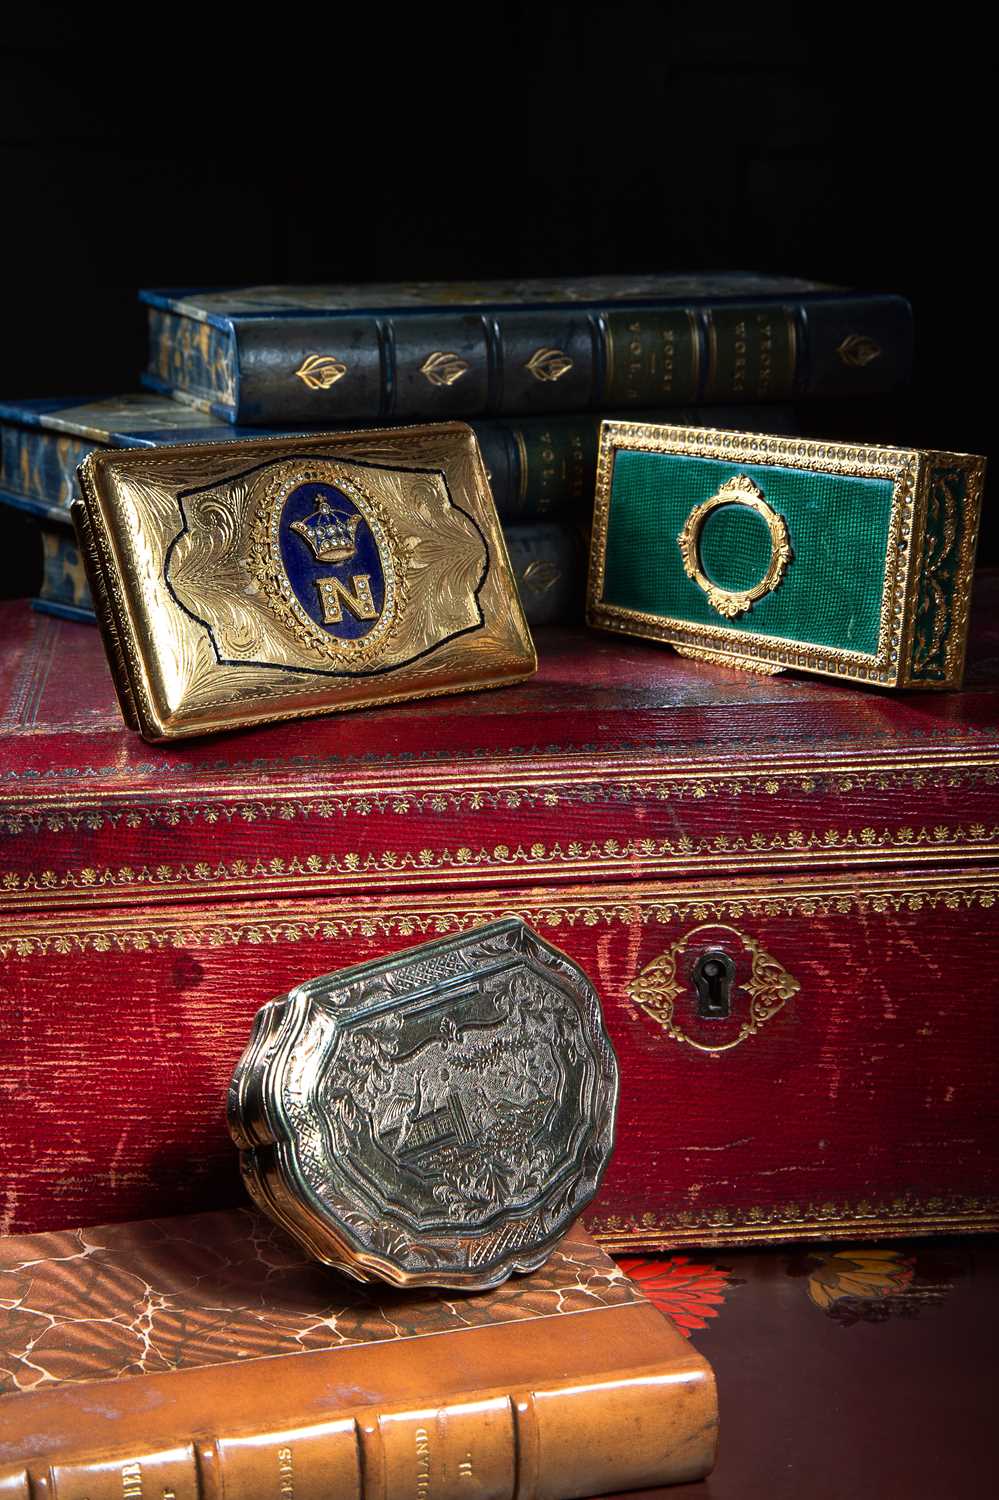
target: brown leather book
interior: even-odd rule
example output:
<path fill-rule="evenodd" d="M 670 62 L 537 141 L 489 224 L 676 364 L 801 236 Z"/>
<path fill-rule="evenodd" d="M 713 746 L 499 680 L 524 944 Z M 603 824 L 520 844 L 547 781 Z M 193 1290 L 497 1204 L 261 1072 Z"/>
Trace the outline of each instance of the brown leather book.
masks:
<path fill-rule="evenodd" d="M 488 1292 L 466 1295 L 359 1286 L 304 1258 L 297 1246 L 266 1219 L 249 1209 L 0 1239 L 0 1500 L 555 1500 L 698 1479 L 712 1468 L 718 1422 L 711 1368 L 582 1230 L 575 1228 L 540 1270 Z"/>

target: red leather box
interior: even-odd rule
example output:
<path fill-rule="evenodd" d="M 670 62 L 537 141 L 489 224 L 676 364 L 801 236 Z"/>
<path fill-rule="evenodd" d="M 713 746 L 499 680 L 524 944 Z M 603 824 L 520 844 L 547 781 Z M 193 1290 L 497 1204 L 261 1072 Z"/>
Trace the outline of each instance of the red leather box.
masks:
<path fill-rule="evenodd" d="M 601 993 L 623 1073 L 619 1145 L 589 1223 L 616 1248 L 999 1226 L 999 1098 L 996 1087 L 999 948 L 999 633 L 988 628 L 999 588 L 981 580 L 965 691 L 926 699 L 789 676 L 767 678 L 682 659 L 658 646 L 578 632 L 539 632 L 540 675 L 521 687 L 151 748 L 121 726 L 97 631 L 5 605 L 0 612 L 0 867 L 2 1228 L 18 1231 L 215 1207 L 242 1200 L 223 1110 L 225 1087 L 259 1005 L 297 980 L 514 911 L 589 969 Z"/>

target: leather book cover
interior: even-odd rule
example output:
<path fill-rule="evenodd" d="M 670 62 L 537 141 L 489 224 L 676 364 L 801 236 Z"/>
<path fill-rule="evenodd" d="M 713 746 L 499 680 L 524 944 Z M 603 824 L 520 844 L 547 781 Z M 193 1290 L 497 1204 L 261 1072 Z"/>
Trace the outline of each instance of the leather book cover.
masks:
<path fill-rule="evenodd" d="M 250 1209 L 0 1239 L 0 1469 L 5 1497 L 43 1493 L 55 1500 L 108 1500 L 168 1487 L 178 1500 L 200 1495 L 242 1500 L 267 1493 L 391 1500 L 433 1495 L 442 1500 L 550 1500 L 701 1478 L 712 1466 L 718 1424 L 714 1380 L 707 1363 L 579 1228 L 572 1230 L 540 1269 L 486 1293 L 407 1291 L 354 1284 L 312 1261 L 272 1222 Z"/>
<path fill-rule="evenodd" d="M 222 1111 L 226 1088 L 259 1006 L 299 981 L 515 912 L 587 970 L 599 991 L 622 1074 L 618 1146 L 587 1221 L 606 1245 L 629 1248 L 999 1226 L 999 1108 L 992 1061 L 999 1019 L 988 977 L 999 964 L 999 594 L 995 577 L 979 576 L 964 690 L 927 699 L 798 675 L 763 677 L 675 656 L 655 644 L 571 630 L 538 630 L 539 674 L 499 695 L 399 706 L 329 722 L 268 726 L 178 748 L 144 746 L 122 727 L 97 631 L 8 604 L 0 607 L 0 940 L 5 1002 L 0 1009 L 0 1168 L 7 1228 L 34 1229 L 238 1204 L 243 1194 Z"/>
<path fill-rule="evenodd" d="M 588 277 L 494 282 L 252 287 L 223 290 L 154 290 L 141 293 L 149 318 L 149 362 L 143 383 L 233 422 L 251 425 L 462 417 L 669 406 L 734 401 L 781 402 L 804 396 L 870 395 L 891 390 L 908 379 L 912 350 L 911 308 L 900 295 L 851 291 L 803 279 L 740 272 Z"/>

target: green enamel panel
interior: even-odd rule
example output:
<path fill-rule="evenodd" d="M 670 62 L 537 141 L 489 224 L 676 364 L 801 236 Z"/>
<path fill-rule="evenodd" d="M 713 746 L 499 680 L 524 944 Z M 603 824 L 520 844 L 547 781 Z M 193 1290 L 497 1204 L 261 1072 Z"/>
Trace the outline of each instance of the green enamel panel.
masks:
<path fill-rule="evenodd" d="M 741 633 L 789 639 L 824 647 L 876 654 L 893 491 L 892 481 L 838 476 L 775 466 L 733 463 L 691 456 L 617 451 L 609 506 L 603 602 L 692 625 L 718 626 Z M 787 525 L 794 556 L 780 585 L 742 616 L 730 621 L 712 609 L 700 587 L 686 576 L 677 539 L 691 510 L 715 494 L 724 482 L 739 474 L 748 476 Z M 707 518 L 702 533 L 702 567 L 713 581 L 726 588 L 747 588 L 763 577 L 769 558 L 769 538 L 763 520 L 746 508 L 720 507 Z"/>
<path fill-rule="evenodd" d="M 701 565 L 709 580 L 723 588 L 734 590 L 749 588 L 765 574 L 769 564 L 771 549 L 769 529 L 763 517 L 747 507 L 728 505 L 712 511 L 705 520 L 700 537 L 700 553 Z"/>

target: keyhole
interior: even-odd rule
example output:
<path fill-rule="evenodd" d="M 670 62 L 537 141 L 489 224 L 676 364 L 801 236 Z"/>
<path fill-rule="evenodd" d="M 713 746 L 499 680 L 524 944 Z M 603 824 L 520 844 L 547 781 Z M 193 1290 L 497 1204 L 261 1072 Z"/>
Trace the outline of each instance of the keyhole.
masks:
<path fill-rule="evenodd" d="M 734 976 L 734 964 L 731 958 L 721 950 L 712 950 L 702 955 L 693 968 L 692 977 L 698 1000 L 698 1018 L 707 1020 L 726 1019 L 730 1014 L 730 993 L 732 980 Z"/>

